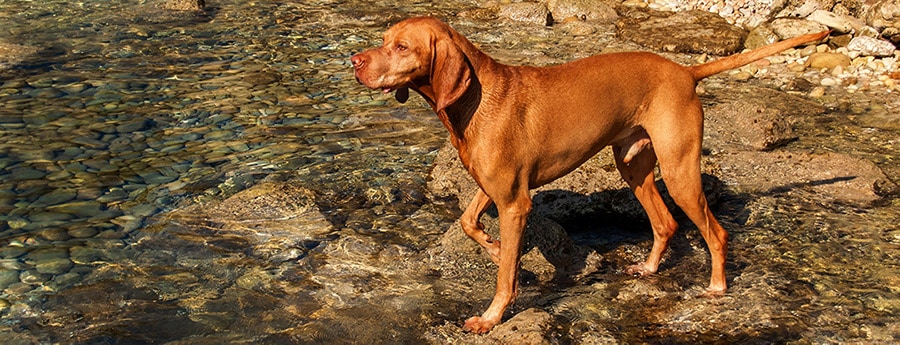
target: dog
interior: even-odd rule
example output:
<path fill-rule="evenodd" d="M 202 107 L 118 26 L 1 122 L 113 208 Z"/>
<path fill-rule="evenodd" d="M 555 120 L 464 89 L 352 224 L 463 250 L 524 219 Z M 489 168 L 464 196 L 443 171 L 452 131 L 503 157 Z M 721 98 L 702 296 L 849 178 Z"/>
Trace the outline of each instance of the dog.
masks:
<path fill-rule="evenodd" d="M 830 32 L 804 35 L 696 66 L 683 66 L 650 52 L 627 52 L 596 55 L 559 65 L 545 67 L 511 66 L 498 63 L 445 23 L 429 16 L 402 20 L 384 33 L 383 45 L 351 56 L 356 79 L 368 88 L 394 93 L 400 103 L 406 102 L 411 88 L 427 101 L 450 134 L 450 141 L 457 150 L 462 163 L 480 187 L 459 221 L 464 233 L 481 245 L 499 267 L 495 294 L 487 311 L 464 322 L 464 330 L 485 334 L 502 320 L 504 312 L 518 295 L 518 276 L 525 223 L 532 206 L 529 190 L 544 185 L 574 170 L 606 146 L 612 146 L 617 168 L 647 213 L 655 236 L 651 251 L 645 262 L 628 267 L 624 272 L 641 276 L 655 273 L 677 225 L 656 187 L 653 171 L 657 162 L 671 197 L 699 229 L 711 254 L 711 277 L 707 292 L 721 295 L 727 288 L 725 269 L 728 235 L 710 211 L 701 187 L 700 160 L 704 113 L 695 89 L 699 80 L 799 45 L 824 39 Z M 479 218 L 492 203 L 497 207 L 500 225 L 500 240 L 488 236 Z"/>

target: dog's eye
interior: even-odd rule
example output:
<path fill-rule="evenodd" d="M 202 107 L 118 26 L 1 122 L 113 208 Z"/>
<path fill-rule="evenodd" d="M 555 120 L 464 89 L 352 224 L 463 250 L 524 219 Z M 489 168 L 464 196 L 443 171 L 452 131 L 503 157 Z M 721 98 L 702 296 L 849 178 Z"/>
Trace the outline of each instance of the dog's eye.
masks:
<path fill-rule="evenodd" d="M 409 48 L 404 44 L 400 43 L 395 46 L 395 50 L 399 52 L 402 52 L 407 50 Z"/>

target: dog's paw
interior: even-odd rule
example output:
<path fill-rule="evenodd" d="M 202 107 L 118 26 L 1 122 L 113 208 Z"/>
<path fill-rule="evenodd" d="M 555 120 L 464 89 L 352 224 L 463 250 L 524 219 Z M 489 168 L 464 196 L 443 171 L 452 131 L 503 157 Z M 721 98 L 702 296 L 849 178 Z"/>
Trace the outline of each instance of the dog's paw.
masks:
<path fill-rule="evenodd" d="M 649 269 L 642 263 L 626 267 L 624 271 L 626 274 L 638 277 L 641 277 L 653 274 L 655 271 Z"/>
<path fill-rule="evenodd" d="M 464 324 L 463 329 L 472 333 L 481 334 L 489 332 L 497 323 L 483 318 L 479 316 L 475 316 L 468 319 Z"/>

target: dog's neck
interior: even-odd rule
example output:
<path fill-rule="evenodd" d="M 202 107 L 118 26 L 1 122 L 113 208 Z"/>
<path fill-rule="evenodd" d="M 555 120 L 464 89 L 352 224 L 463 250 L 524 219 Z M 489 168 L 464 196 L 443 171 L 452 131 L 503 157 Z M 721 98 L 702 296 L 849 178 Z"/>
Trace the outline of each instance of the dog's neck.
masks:
<path fill-rule="evenodd" d="M 471 72 L 471 78 L 470 85 L 462 96 L 455 102 L 437 114 L 447 128 L 451 135 L 451 142 L 458 149 L 465 145 L 467 129 L 470 127 L 472 120 L 482 101 L 483 93 L 483 86 L 480 77 L 482 70 L 494 68 L 497 64 L 495 60 L 479 49 L 464 36 L 455 30 L 451 28 L 449 32 L 459 48 L 465 56 Z"/>
<path fill-rule="evenodd" d="M 459 142 L 465 142 L 466 138 L 465 134 L 475 113 L 480 105 L 482 97 L 482 85 L 476 73 L 473 73 L 469 86 L 459 99 L 437 114 L 448 129 L 451 134 L 453 140 Z"/>

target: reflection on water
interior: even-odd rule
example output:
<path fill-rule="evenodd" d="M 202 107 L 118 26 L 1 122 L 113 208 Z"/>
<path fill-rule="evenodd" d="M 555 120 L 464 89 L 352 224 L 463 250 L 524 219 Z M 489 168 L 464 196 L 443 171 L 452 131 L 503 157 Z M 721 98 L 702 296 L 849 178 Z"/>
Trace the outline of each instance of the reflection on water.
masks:
<path fill-rule="evenodd" d="M 426 254 L 457 215 L 454 202 L 428 196 L 424 185 L 430 165 L 446 134 L 421 99 L 400 107 L 388 97 L 359 87 L 353 79 L 348 56 L 379 43 L 381 32 L 390 21 L 412 15 L 453 13 L 458 4 L 367 2 L 266 2 L 210 1 L 206 12 L 184 13 L 161 11 L 152 0 L 115 1 L 0 1 L 0 52 L 10 52 L 0 60 L 0 337 L 19 342 L 299 342 L 402 343 L 459 339 L 451 326 L 483 308 L 492 288 L 492 267 L 479 267 L 480 276 L 453 282 L 428 267 Z M 691 298 L 687 287 L 704 285 L 695 268 L 705 265 L 702 241 L 688 229 L 675 245 L 676 256 L 653 282 L 622 277 L 609 267 L 578 285 L 527 286 L 516 311 L 533 306 L 555 311 L 559 339 L 577 342 L 604 328 L 620 341 L 690 341 L 887 340 L 898 335 L 898 205 L 866 209 L 818 204 L 814 199 L 788 202 L 773 195 L 749 199 L 736 195 L 722 203 L 721 218 L 732 219 L 732 293 L 716 301 Z M 510 59 L 525 55 L 515 41 L 539 51 L 548 47 L 570 52 L 541 62 L 568 58 L 609 43 L 612 35 L 598 34 L 597 42 L 557 36 L 542 28 L 524 28 L 500 39 L 499 24 L 460 21 L 459 25 L 476 40 Z M 575 238 L 606 256 L 610 267 L 620 266 L 616 255 L 647 244 L 649 233 L 580 226 Z M 821 140 L 809 150 L 854 150 L 880 164 L 887 171 L 897 171 L 889 152 L 871 142 Z M 847 130 L 859 128 L 839 115 L 830 125 Z M 757 209 L 753 222 L 744 220 L 744 207 Z M 887 143 L 883 132 L 872 134 L 874 143 Z M 726 324 L 725 339 L 714 336 Z"/>

